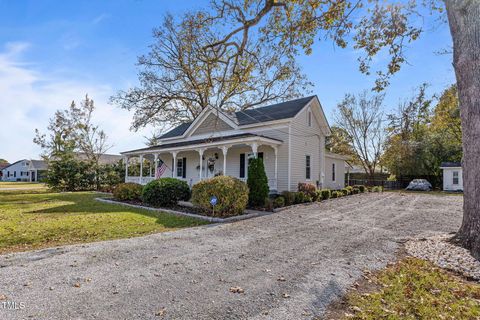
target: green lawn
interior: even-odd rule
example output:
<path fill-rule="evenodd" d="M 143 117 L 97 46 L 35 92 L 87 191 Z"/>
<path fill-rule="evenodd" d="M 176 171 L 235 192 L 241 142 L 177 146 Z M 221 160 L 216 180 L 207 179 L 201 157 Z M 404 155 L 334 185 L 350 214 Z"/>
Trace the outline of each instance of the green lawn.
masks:
<path fill-rule="evenodd" d="M 93 199 L 102 195 L 91 192 L 65 193 L 55 193 L 44 189 L 16 190 L 0 189 L 0 253 L 29 250 L 33 249 L 67 244 L 80 243 L 137 236 L 205 224 L 206 222 L 191 218 L 174 216 L 169 214 L 124 207 L 125 206 L 102 203 Z"/>
<path fill-rule="evenodd" d="M 377 291 L 363 293 L 357 292 L 350 293 L 347 297 L 347 309 L 343 319 L 361 319 L 365 320 L 388 319 L 480 319 L 480 287 L 478 283 L 468 282 L 461 278 L 438 268 L 429 262 L 414 258 L 407 258 L 389 267 L 375 275 L 370 275 L 369 280 L 379 288 Z"/>
<path fill-rule="evenodd" d="M 45 186 L 43 183 L 27 182 L 1 182 L 0 180 L 0 190 L 4 189 L 19 188 L 45 188 Z"/>

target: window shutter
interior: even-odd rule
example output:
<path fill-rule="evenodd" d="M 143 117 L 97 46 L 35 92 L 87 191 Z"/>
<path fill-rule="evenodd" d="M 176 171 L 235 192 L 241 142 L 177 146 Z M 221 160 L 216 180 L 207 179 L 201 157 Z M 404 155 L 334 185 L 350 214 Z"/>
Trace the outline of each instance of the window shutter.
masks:
<path fill-rule="evenodd" d="M 261 159 L 262 159 L 263 162 L 264 157 L 264 153 L 263 152 L 259 152 L 258 154 L 258 158 Z"/>
<path fill-rule="evenodd" d="M 245 178 L 245 154 L 243 153 L 241 154 L 240 155 L 240 168 L 239 177 L 241 178 Z"/>
<path fill-rule="evenodd" d="M 187 160 L 185 156 L 183 159 L 183 173 L 182 177 L 185 178 L 186 178 L 186 162 Z"/>

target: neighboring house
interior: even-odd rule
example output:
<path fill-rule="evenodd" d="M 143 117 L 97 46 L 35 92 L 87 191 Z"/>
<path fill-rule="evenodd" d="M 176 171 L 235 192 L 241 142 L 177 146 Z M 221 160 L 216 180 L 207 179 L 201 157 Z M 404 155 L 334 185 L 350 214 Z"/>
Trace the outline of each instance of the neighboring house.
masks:
<path fill-rule="evenodd" d="M 443 171 L 443 191 L 463 191 L 463 179 L 461 163 L 459 162 L 443 162 L 440 167 Z"/>
<path fill-rule="evenodd" d="M 158 145 L 122 153 L 129 162 L 133 158 L 140 159 L 140 177 L 128 176 L 128 167 L 126 167 L 126 181 L 144 184 L 154 179 L 155 169 L 152 173 L 143 171 L 143 164 L 146 159 L 152 163 L 158 163 L 157 167 L 162 167 L 162 177 L 174 177 L 185 180 L 192 185 L 203 179 L 223 174 L 239 178 L 245 182 L 247 178 L 249 159 L 256 156 L 263 159 L 270 189 L 273 192 L 280 192 L 285 190 L 296 191 L 299 182 L 308 182 L 324 188 L 342 188 L 344 184 L 344 157 L 325 151 L 325 137 L 332 134 L 317 95 L 254 109 L 250 109 L 229 114 L 210 107 L 204 109 L 194 121 L 177 126 L 160 137 Z"/>
<path fill-rule="evenodd" d="M 35 182 L 42 181 L 45 177 L 46 179 L 46 174 L 48 169 L 48 165 L 46 161 L 42 160 L 30 160 L 28 171 L 29 179 L 30 182 Z"/>
<path fill-rule="evenodd" d="M 101 154 L 99 160 L 99 164 L 103 165 L 108 164 L 115 164 L 119 162 L 119 161 L 123 159 L 123 156 L 119 155 L 111 154 Z M 86 161 L 88 158 L 86 154 L 84 153 L 80 153 L 80 152 L 75 154 L 76 159 L 79 160 Z"/>
<path fill-rule="evenodd" d="M 48 169 L 48 163 L 43 160 L 34 160 L 22 159 L 1 169 L 1 173 L 0 177 L 2 181 L 13 181 L 36 182 L 43 180 L 46 176 Z M 115 164 L 122 160 L 123 156 L 119 155 L 109 154 L 104 154 L 100 156 L 99 161 L 100 164 Z M 88 158 L 82 153 L 78 153 L 74 156 L 79 160 L 85 160 Z"/>
<path fill-rule="evenodd" d="M 33 181 L 39 181 L 39 177 L 42 178 L 47 169 L 45 161 L 39 160 L 35 160 L 23 159 L 18 161 L 17 161 L 2 169 L 2 181 L 22 181 L 26 182 Z"/>

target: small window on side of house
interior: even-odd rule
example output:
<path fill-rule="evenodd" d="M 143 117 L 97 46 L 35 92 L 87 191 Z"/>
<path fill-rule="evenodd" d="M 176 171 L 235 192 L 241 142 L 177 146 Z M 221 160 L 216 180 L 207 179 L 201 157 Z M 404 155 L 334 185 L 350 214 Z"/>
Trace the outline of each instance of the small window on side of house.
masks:
<path fill-rule="evenodd" d="M 458 185 L 459 183 L 459 172 L 457 171 L 453 171 L 453 185 Z"/>
<path fill-rule="evenodd" d="M 308 115 L 307 122 L 309 127 L 313 126 L 312 125 L 312 115 L 311 111 L 308 111 Z"/>
<path fill-rule="evenodd" d="M 306 155 L 305 159 L 306 161 L 306 179 L 309 180 L 311 179 L 311 160 L 310 155 Z"/>
<path fill-rule="evenodd" d="M 335 163 L 332 163 L 332 181 L 336 181 L 336 168 Z"/>

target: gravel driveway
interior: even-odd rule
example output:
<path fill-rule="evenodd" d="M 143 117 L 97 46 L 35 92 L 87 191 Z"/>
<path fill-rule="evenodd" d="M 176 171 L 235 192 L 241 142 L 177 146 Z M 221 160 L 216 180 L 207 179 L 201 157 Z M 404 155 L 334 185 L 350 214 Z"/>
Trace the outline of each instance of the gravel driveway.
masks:
<path fill-rule="evenodd" d="M 362 270 L 380 268 L 395 256 L 395 251 L 403 239 L 422 234 L 456 231 L 461 221 L 462 197 L 418 194 L 383 193 L 353 196 L 288 210 L 275 214 L 229 224 L 205 226 L 136 238 L 72 246 L 0 256 L 0 298 L 25 304 L 21 310 L 4 310 L 0 300 L 0 319 L 248 319 L 311 319 L 321 314 L 329 303 L 344 292 L 362 274 Z M 231 287 L 241 287 L 245 293 L 230 293 Z"/>

